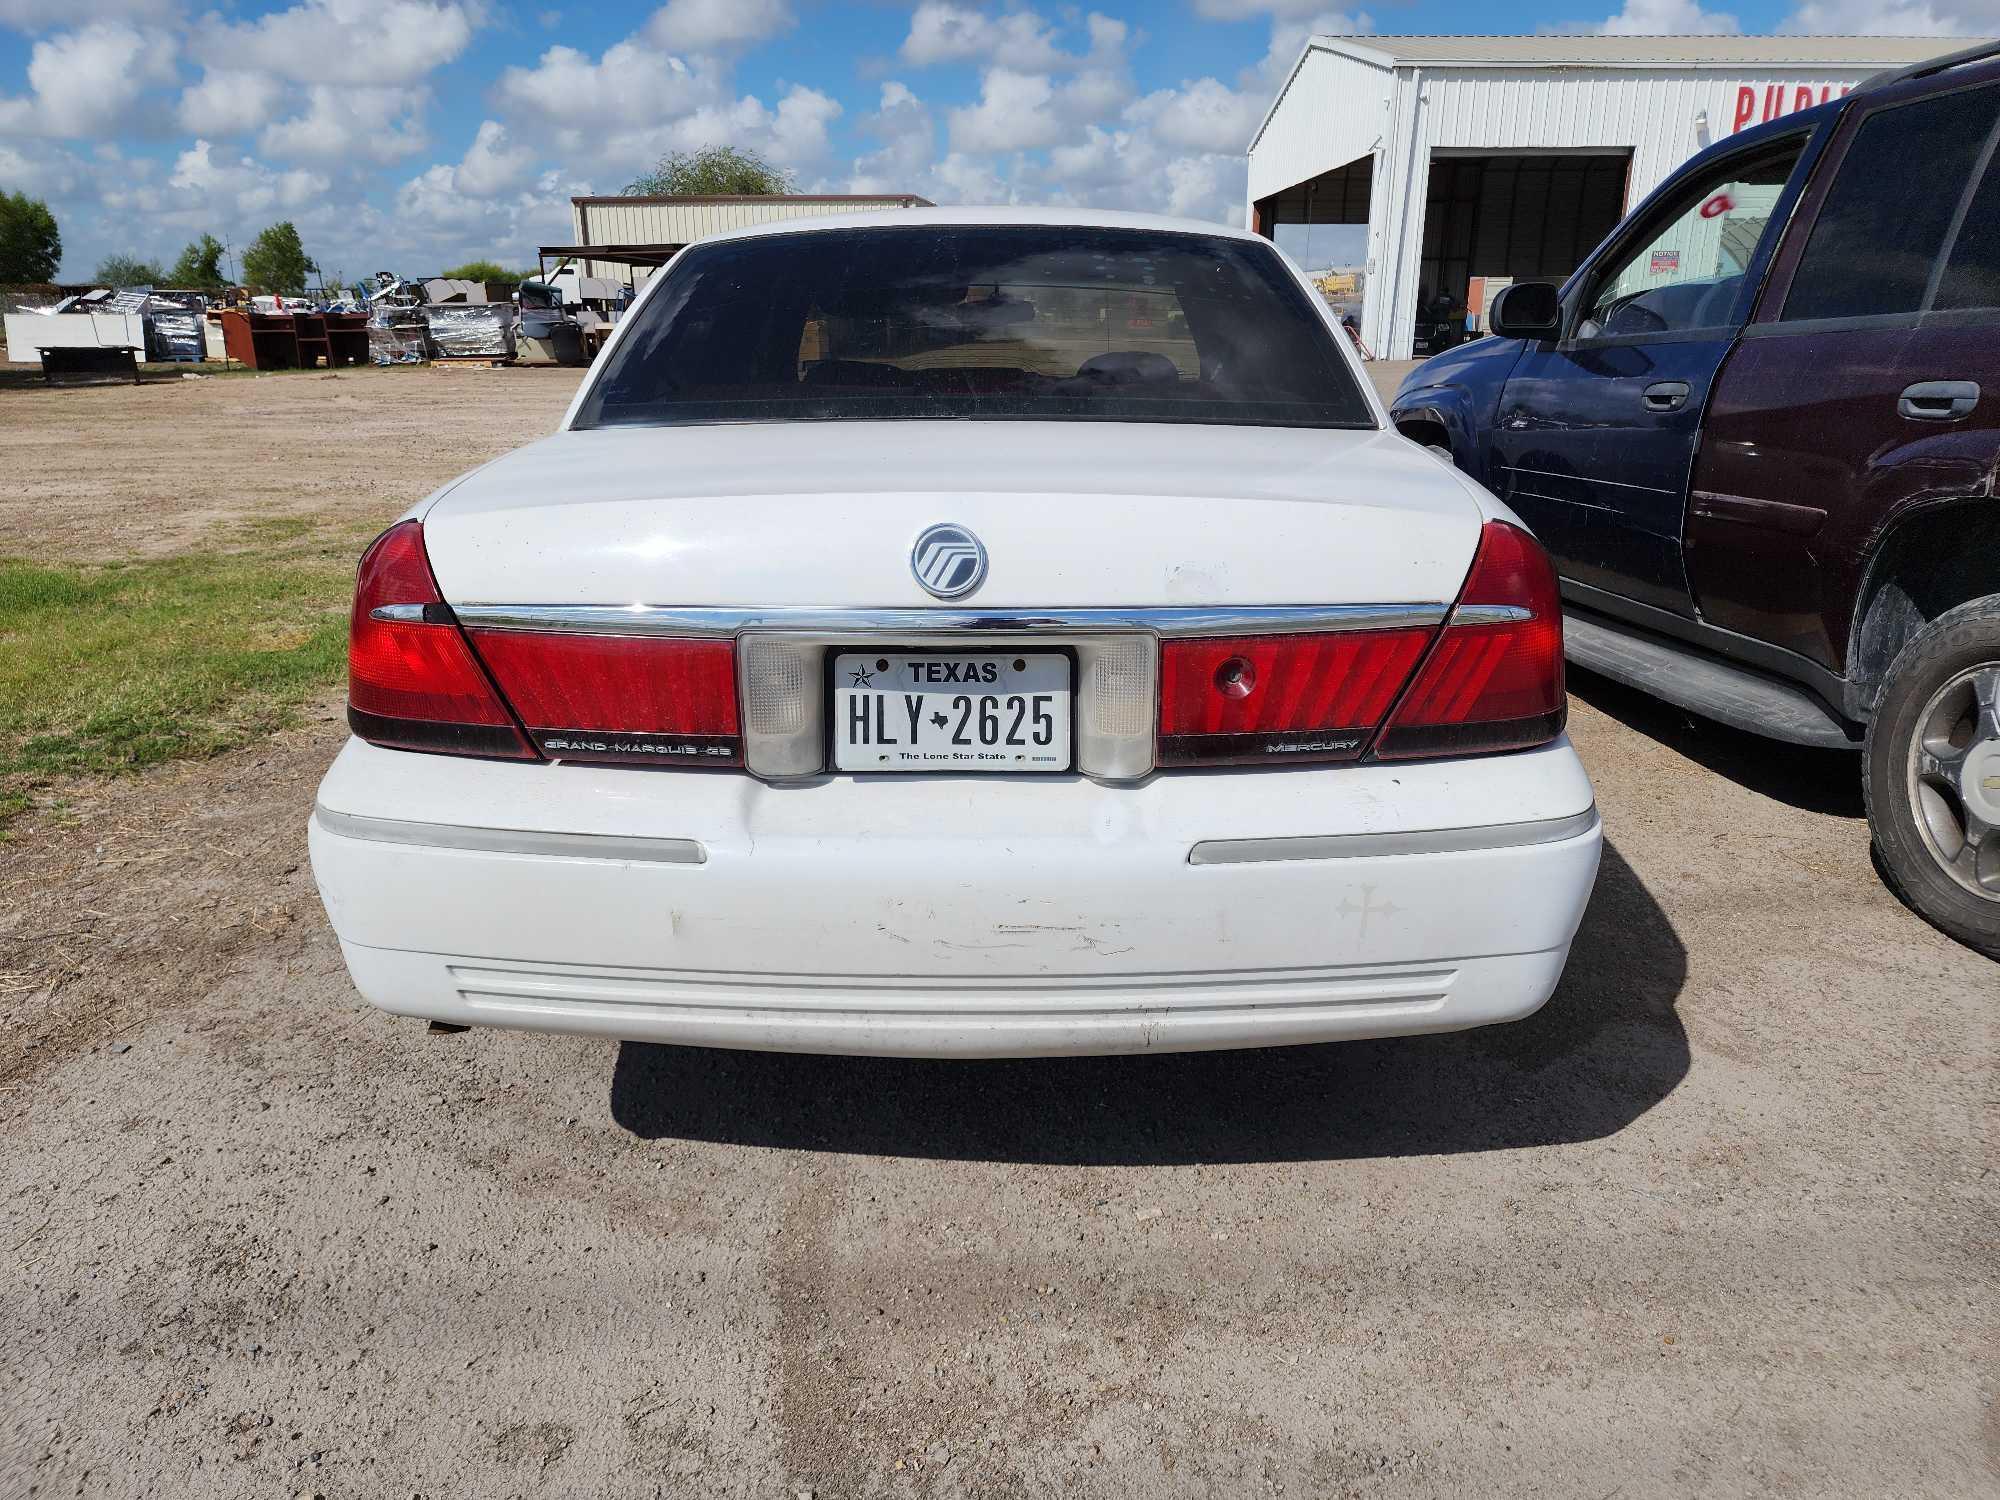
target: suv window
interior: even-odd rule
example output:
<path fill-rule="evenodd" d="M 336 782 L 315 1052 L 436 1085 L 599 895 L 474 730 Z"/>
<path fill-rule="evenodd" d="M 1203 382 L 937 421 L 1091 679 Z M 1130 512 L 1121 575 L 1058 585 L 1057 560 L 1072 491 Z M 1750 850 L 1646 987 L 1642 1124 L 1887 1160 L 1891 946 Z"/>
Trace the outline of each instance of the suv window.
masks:
<path fill-rule="evenodd" d="M 1201 234 L 1102 227 L 921 225 L 786 232 L 698 245 L 685 252 L 639 308 L 580 406 L 574 426 L 801 420 L 985 418 L 1373 427 L 1372 413 L 1321 312 L 1269 244 Z"/>
<path fill-rule="evenodd" d="M 2000 308 L 2000 154 L 1991 156 L 1982 180 L 1973 194 L 1948 255 L 1932 305 L 1934 309 Z"/>
<path fill-rule="evenodd" d="M 1815 221 L 1783 308 L 1782 321 L 1915 314 L 1923 308 L 1933 270 L 2000 108 L 2000 85 L 1987 85 L 1880 109 L 1861 122 Z"/>
<path fill-rule="evenodd" d="M 1575 337 L 1581 339 L 1621 337 L 1731 326 L 1743 291 L 1744 275 L 1807 139 L 1801 135 L 1763 152 L 1721 163 L 1688 184 L 1642 234 L 1642 241 L 1619 254 L 1596 284 Z"/>

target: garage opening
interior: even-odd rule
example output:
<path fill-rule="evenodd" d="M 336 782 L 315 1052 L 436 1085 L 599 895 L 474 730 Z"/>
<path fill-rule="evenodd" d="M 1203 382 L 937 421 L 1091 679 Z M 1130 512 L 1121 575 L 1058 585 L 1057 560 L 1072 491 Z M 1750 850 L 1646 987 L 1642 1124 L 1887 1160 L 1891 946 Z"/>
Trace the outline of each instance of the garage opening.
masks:
<path fill-rule="evenodd" d="M 1309 273 L 1336 314 L 1359 321 L 1366 278 L 1369 198 L 1372 186 L 1373 157 L 1363 157 L 1295 185 L 1256 203 L 1257 228 Z"/>
<path fill-rule="evenodd" d="M 1630 152 L 1499 154 L 1434 152 L 1428 180 L 1413 351 L 1420 358 L 1482 333 L 1493 294 L 1517 279 L 1563 281 L 1616 224 L 1624 211 Z"/>

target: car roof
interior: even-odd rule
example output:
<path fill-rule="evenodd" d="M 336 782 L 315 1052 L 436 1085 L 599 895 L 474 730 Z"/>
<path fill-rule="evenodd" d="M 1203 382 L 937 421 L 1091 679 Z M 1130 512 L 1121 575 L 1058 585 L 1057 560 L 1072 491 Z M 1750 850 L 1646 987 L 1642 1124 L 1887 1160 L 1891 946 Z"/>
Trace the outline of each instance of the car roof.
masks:
<path fill-rule="evenodd" d="M 1762 141 L 1817 128 L 1829 122 L 1845 108 L 1853 95 L 1843 95 L 1805 109 L 1785 114 L 1722 138 L 1689 159 L 1673 174 L 1711 158 L 1733 153 Z"/>
<path fill-rule="evenodd" d="M 1188 233 L 1268 244 L 1267 240 L 1246 230 L 1210 221 L 1133 212 L 1054 206 L 966 206 L 896 209 L 803 216 L 747 226 L 703 237 L 700 244 L 803 232 L 889 228 L 959 228 L 1005 226 L 1056 227 L 1151 230 L 1157 232 Z"/>

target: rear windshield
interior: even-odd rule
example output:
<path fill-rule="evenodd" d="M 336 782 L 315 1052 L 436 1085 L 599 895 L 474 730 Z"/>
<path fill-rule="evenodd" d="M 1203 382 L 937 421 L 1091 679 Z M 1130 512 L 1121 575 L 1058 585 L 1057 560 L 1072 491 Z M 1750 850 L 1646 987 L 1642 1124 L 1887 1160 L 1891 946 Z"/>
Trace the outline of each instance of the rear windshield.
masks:
<path fill-rule="evenodd" d="M 1373 418 L 1324 321 L 1274 252 L 1256 244 L 1196 234 L 1060 227 L 913 227 L 783 233 L 691 248 L 639 309 L 591 387 L 573 426 L 899 418 L 1107 420 L 1369 428 Z"/>

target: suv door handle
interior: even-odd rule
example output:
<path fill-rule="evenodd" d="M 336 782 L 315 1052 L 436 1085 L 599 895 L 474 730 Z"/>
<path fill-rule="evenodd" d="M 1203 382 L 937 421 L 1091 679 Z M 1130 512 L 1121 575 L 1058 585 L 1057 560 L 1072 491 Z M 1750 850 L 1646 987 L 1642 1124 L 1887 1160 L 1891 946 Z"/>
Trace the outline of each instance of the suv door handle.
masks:
<path fill-rule="evenodd" d="M 1690 392 L 1688 383 L 1680 381 L 1665 381 L 1655 383 L 1645 388 L 1642 394 L 1643 403 L 1648 411 L 1662 413 L 1680 410 L 1685 404 Z"/>
<path fill-rule="evenodd" d="M 1905 418 L 1936 421 L 1956 420 L 1971 414 L 1979 400 L 1980 388 L 1977 383 L 1969 381 L 1930 381 L 1911 384 L 1902 391 L 1897 404 L 1898 413 Z"/>

